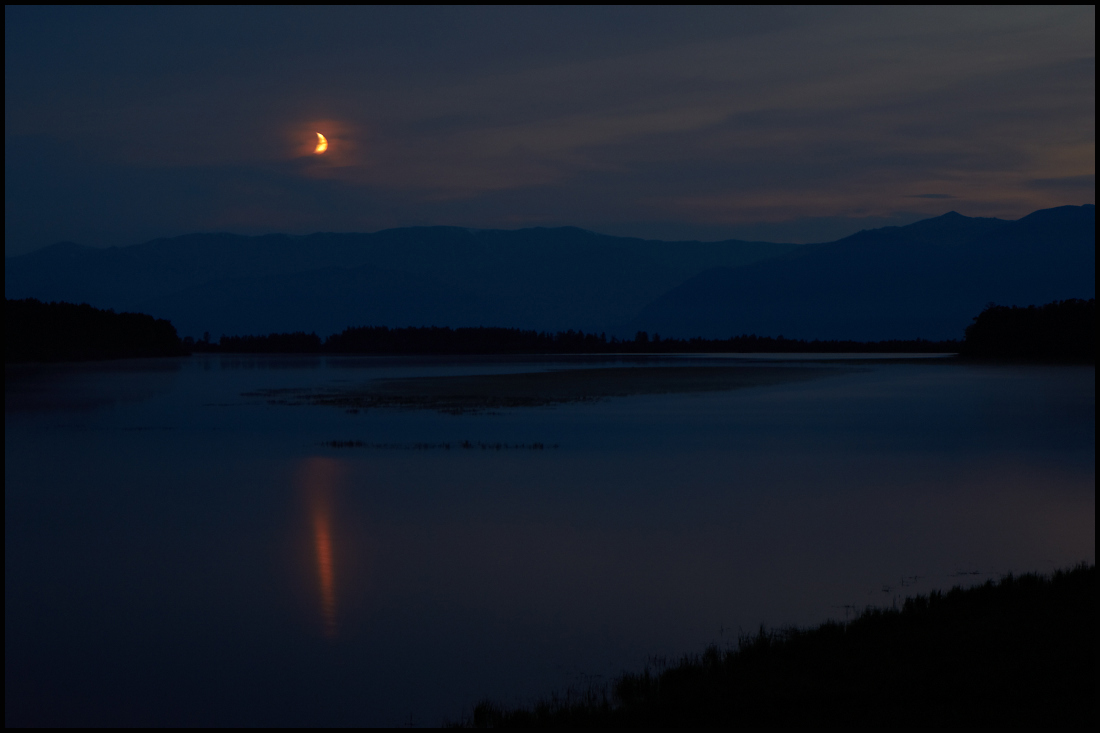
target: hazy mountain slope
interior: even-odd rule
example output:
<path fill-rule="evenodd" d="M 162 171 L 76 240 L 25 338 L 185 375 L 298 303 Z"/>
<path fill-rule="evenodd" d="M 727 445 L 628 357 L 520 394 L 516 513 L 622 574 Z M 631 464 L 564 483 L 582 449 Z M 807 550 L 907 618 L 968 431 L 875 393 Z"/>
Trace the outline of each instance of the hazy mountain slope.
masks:
<path fill-rule="evenodd" d="M 197 234 L 107 250 L 61 244 L 5 261 L 6 297 L 87 302 L 96 307 L 141 311 L 172 320 L 182 334 L 239 334 L 302 330 L 330 333 L 352 325 L 491 325 L 554 330 L 573 328 L 627 334 L 641 329 L 669 336 L 725 337 L 743 333 L 811 338 L 956 338 L 987 302 L 1024 305 L 1095 295 L 1095 206 L 1041 210 L 1017 221 L 971 218 L 952 213 L 906 226 L 864 231 L 836 242 L 802 246 L 738 242 L 665 242 L 609 237 L 578 229 L 472 230 L 449 227 L 409 228 L 362 234 L 245 237 L 226 234 Z"/>
<path fill-rule="evenodd" d="M 833 243 L 807 246 L 778 258 L 737 268 L 715 267 L 694 277 L 649 304 L 630 325 L 669 336 L 725 337 L 745 333 L 802 338 L 961 338 L 966 325 L 990 301 L 1008 305 L 1041 304 L 1057 299 L 1095 297 L 1095 206 L 1044 209 L 1017 221 L 964 217 L 954 212 L 907 226 L 865 231 Z"/>
<path fill-rule="evenodd" d="M 215 334 L 246 334 L 297 331 L 328 333 L 339 332 L 350 324 L 397 323 L 433 324 L 444 317 L 464 324 L 486 309 L 485 299 L 428 278 L 400 271 L 369 267 L 348 269 L 332 268 L 258 278 L 238 278 L 218 280 L 146 300 L 138 311 L 176 314 L 172 320 L 182 334 L 200 334 L 209 329 Z"/>
<path fill-rule="evenodd" d="M 278 235 L 247 237 L 225 234 L 193 235 L 104 250 L 63 243 L 6 261 L 5 288 L 7 297 L 88 302 L 97 307 L 144 311 L 171 319 L 184 334 L 255 333 L 273 330 L 340 330 L 349 325 L 504 325 L 543 329 L 609 329 L 628 320 L 649 301 L 689 277 L 716 265 L 733 266 L 788 252 L 796 246 L 732 241 L 716 243 L 651 241 L 605 236 L 574 228 L 507 231 L 432 227 L 388 230 L 372 234 L 317 234 L 300 237 Z"/>

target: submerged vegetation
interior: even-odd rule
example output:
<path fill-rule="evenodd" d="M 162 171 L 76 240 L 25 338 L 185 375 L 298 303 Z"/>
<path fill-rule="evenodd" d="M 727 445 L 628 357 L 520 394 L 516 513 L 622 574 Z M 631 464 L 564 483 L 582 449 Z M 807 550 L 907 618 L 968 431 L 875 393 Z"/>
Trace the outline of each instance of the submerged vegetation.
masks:
<path fill-rule="evenodd" d="M 575 402 L 594 402 L 608 398 L 634 395 L 713 392 L 809 380 L 845 372 L 843 368 L 759 366 L 676 366 L 672 367 L 612 367 L 501 374 L 455 375 L 375 380 L 361 387 L 307 389 L 303 388 L 262 389 L 242 394 L 247 398 L 259 398 L 276 405 L 317 405 L 341 408 L 353 413 L 374 408 L 428 409 L 451 414 L 459 414 L 518 407 L 533 407 Z"/>
<path fill-rule="evenodd" d="M 391 450 L 465 450 L 499 451 L 508 450 L 535 450 L 556 449 L 561 447 L 557 444 L 547 445 L 541 442 L 525 443 L 514 443 L 475 441 L 465 440 L 453 443 L 449 442 L 433 443 L 424 442 L 406 443 L 374 443 L 357 440 L 331 440 L 322 445 L 334 448 L 361 448 Z"/>
<path fill-rule="evenodd" d="M 611 685 L 544 700 L 525 708 L 508 708 L 483 701 L 461 725 L 477 727 L 592 726 L 873 725 L 1094 726 L 1096 722 L 1096 664 L 1097 572 L 1094 563 L 1048 575 L 1010 575 L 997 582 L 907 599 L 901 609 L 869 609 L 850 623 L 829 622 L 812 629 L 764 630 L 741 638 L 736 649 L 707 648 L 702 654 L 685 657 L 677 664 L 623 675 Z"/>

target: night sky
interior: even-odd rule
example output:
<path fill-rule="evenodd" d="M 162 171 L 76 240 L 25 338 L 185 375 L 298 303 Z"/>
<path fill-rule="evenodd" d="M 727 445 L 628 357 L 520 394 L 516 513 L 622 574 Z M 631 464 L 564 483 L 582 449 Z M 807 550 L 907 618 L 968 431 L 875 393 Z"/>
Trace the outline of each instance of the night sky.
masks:
<path fill-rule="evenodd" d="M 20 254 L 64 239 L 103 247 L 198 231 L 266 232 L 367 231 L 410 225 L 453 225 L 484 228 L 575 225 L 604 233 L 666 239 L 731 237 L 799 242 L 831 240 L 864 228 L 905 223 L 955 210 L 965 215 L 1019 218 L 1036 209 L 1095 201 L 1095 7 L 1066 8 L 102 8 L 8 7 L 5 11 L 6 254 Z M 329 151 L 315 156 L 316 131 L 329 137 Z"/>

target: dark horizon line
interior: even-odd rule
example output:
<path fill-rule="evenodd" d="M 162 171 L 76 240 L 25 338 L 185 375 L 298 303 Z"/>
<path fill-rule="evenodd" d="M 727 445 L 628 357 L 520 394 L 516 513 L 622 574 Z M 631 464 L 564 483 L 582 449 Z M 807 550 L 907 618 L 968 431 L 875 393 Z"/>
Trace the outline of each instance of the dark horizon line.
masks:
<path fill-rule="evenodd" d="M 932 220 L 955 216 L 960 218 L 1010 222 L 1017 222 L 1039 212 L 1065 208 L 1095 208 L 1095 204 L 1068 204 L 1038 209 L 1016 219 L 1001 219 L 997 217 L 968 216 L 952 210 L 939 215 L 929 216 L 906 225 L 891 225 L 866 229 L 835 239 L 800 243 L 792 242 L 777 242 L 731 238 L 711 240 L 689 239 L 660 239 L 607 234 L 573 225 L 520 227 L 515 229 L 508 229 L 489 227 L 476 227 L 442 224 L 389 227 L 372 231 L 316 231 L 306 234 L 289 234 L 277 231 L 260 234 L 241 234 L 225 230 L 195 231 L 173 236 L 159 236 L 132 244 L 103 246 L 88 245 L 70 240 L 62 240 L 36 248 L 20 254 L 5 255 L 6 260 L 38 253 L 54 247 L 66 245 L 95 250 L 122 249 L 158 242 L 197 236 L 229 236 L 247 238 L 280 237 L 293 238 L 304 238 L 321 235 L 345 236 L 354 235 L 370 236 L 394 231 L 424 229 L 451 229 L 469 232 L 516 232 L 546 230 L 575 230 L 607 238 L 648 242 L 718 244 L 727 242 L 805 246 L 838 242 L 865 231 L 876 231 L 886 229 L 902 229 Z"/>
<path fill-rule="evenodd" d="M 632 340 L 571 330 L 554 333 L 498 327 L 350 327 L 323 340 L 314 332 L 272 333 L 265 336 L 223 336 L 214 344 L 208 331 L 200 342 L 189 336 L 182 340 L 170 321 L 139 313 L 117 313 L 83 304 L 56 302 L 46 303 L 30 298 L 21 300 L 5 300 L 5 362 L 74 361 L 138 357 L 179 356 L 197 353 L 430 355 L 464 355 L 766 353 L 920 353 L 957 354 L 965 358 L 1094 363 L 1095 343 L 1095 300 L 1068 299 L 1030 307 L 988 305 L 965 330 L 964 340 L 895 339 L 873 342 L 846 340 L 810 340 L 744 334 L 724 339 L 650 337 L 647 331 L 638 331 Z"/>
<path fill-rule="evenodd" d="M 640 354 L 668 353 L 959 353 L 961 340 L 893 339 L 874 341 L 861 341 L 841 339 L 802 339 L 744 334 L 723 339 L 661 337 L 659 333 L 637 332 L 632 339 L 574 330 L 552 332 L 501 327 L 408 327 L 366 326 L 350 328 L 322 339 L 319 335 L 302 331 L 239 336 L 222 335 L 217 341 L 184 337 L 184 347 L 196 353 L 435 355 Z"/>

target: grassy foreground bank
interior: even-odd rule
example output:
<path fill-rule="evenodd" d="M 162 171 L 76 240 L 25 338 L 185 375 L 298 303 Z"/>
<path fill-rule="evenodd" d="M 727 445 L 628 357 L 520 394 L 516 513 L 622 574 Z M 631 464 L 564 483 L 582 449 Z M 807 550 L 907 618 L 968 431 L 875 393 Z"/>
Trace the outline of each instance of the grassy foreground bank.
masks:
<path fill-rule="evenodd" d="M 483 701 L 461 725 L 477 727 L 577 726 L 824 725 L 828 724 L 949 726 L 1096 725 L 1096 674 L 1097 574 L 1095 565 L 1083 565 L 1048 576 L 1008 576 L 998 582 L 908 599 L 900 610 L 868 610 L 849 623 L 830 622 L 808 630 L 761 631 L 741 639 L 736 649 L 710 648 L 671 667 L 623 675 L 609 687 L 542 701 L 529 708 L 508 709 Z"/>

